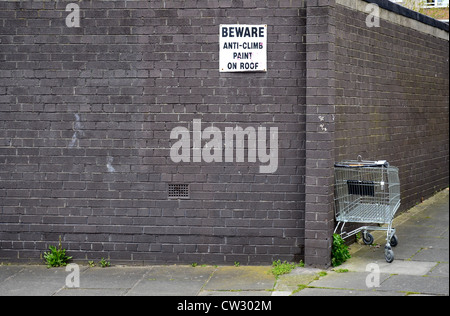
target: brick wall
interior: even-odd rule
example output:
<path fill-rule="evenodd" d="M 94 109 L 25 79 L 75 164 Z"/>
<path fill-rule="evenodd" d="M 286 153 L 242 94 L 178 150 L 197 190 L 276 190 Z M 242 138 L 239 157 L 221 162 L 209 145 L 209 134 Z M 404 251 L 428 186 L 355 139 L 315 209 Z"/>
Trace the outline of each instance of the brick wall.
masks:
<path fill-rule="evenodd" d="M 333 209 L 334 153 L 335 75 L 334 71 L 335 51 L 335 0 L 319 1 L 308 1 L 307 9 L 306 62 L 307 75 L 306 98 L 306 181 L 305 190 L 306 194 L 305 207 L 305 262 L 310 265 L 317 265 L 326 266 L 331 260 L 331 233 L 333 229 L 334 207 Z"/>
<path fill-rule="evenodd" d="M 366 159 L 385 159 L 400 168 L 403 210 L 448 184 L 448 25 L 445 31 L 428 18 L 417 21 L 409 13 L 406 27 L 396 20 L 404 13 L 388 1 L 313 0 L 109 1 L 0 1 L 0 261 L 40 261 L 43 252 L 61 238 L 64 246 L 76 260 L 96 260 L 103 257 L 113 262 L 140 263 L 270 263 L 274 260 L 305 260 L 307 264 L 325 266 L 330 264 L 331 235 L 333 230 L 333 165 L 336 160 L 349 159 L 361 155 Z M 266 24 L 268 32 L 268 71 L 255 73 L 219 73 L 219 24 Z M 275 172 L 261 173 L 260 167 L 268 164 L 260 160 L 250 161 L 248 140 L 244 142 L 245 161 L 206 161 L 202 153 L 210 153 L 208 135 L 201 141 L 193 141 L 205 130 L 223 135 L 226 128 L 277 129 L 278 160 Z M 169 154 L 178 140 L 170 137 L 174 130 L 187 130 L 190 137 L 189 160 L 176 162 Z M 379 28 L 367 28 L 364 7 L 370 1 L 387 8 Z M 68 3 L 80 3 L 80 27 L 66 27 L 66 9 Z M 187 196 L 172 199 L 169 194 L 183 191 L 168 186 L 188 185 Z M 417 23 L 432 28 L 428 34 L 416 29 Z M 446 32 L 446 40 L 432 34 Z M 213 150 L 227 149 L 223 142 Z"/>
<path fill-rule="evenodd" d="M 338 3 L 336 10 L 336 111 L 335 153 L 336 160 L 356 159 L 358 154 L 368 160 L 386 159 L 393 165 L 399 167 L 402 199 L 402 210 L 409 208 L 435 192 L 449 185 L 449 65 L 448 26 L 447 28 L 447 40 L 425 32 L 428 26 L 422 23 L 417 24 L 417 28 L 400 25 L 398 15 L 390 19 L 382 18 L 378 27 L 366 27 L 367 13 Z M 366 2 L 359 1 L 363 6 Z"/>
<path fill-rule="evenodd" d="M 289 260 L 303 258 L 304 240 L 305 110 L 305 46 L 302 40 L 305 33 L 305 11 L 303 1 L 214 0 L 210 1 L 80 1 L 80 28 L 66 27 L 66 5 L 78 1 L 0 1 L 0 200 L 0 260 L 39 260 L 42 252 L 62 238 L 63 245 L 75 259 L 92 260 L 104 257 L 116 262 L 120 261 L 142 263 L 187 262 L 270 263 L 276 259 Z M 175 162 L 170 158 L 171 132 L 177 125 L 192 130 L 194 118 L 202 121 L 202 130 L 213 125 L 223 132 L 226 127 L 278 127 L 279 162 L 276 172 L 265 174 L 259 172 L 260 163 L 238 162 Z M 264 73 L 218 73 L 219 28 L 220 24 L 268 24 L 268 71 Z M 168 184 L 189 184 L 189 199 L 168 199 Z"/>

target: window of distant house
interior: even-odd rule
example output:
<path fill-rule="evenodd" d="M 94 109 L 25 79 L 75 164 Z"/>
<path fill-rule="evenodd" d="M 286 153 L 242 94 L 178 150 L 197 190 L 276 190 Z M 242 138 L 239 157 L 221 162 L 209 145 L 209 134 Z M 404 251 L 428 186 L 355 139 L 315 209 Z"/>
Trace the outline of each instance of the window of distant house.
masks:
<path fill-rule="evenodd" d="M 449 5 L 449 0 L 426 0 L 424 4 L 424 7 L 448 7 Z"/>

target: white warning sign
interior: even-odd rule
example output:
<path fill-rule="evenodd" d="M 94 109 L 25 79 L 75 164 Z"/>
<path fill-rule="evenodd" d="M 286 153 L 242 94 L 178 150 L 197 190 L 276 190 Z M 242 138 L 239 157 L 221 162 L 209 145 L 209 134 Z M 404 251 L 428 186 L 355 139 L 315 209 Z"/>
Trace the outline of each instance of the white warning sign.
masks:
<path fill-rule="evenodd" d="M 257 25 L 229 24 L 220 26 L 220 47 L 219 68 L 220 72 L 263 72 L 267 71 L 267 25 Z"/>

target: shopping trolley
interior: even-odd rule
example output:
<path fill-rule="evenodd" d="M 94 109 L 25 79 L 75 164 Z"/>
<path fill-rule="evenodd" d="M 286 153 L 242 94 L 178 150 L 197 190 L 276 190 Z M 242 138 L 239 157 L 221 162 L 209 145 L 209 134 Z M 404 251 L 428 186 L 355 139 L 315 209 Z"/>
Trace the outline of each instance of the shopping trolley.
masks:
<path fill-rule="evenodd" d="M 400 186 L 398 172 L 398 168 L 390 166 L 388 162 L 384 160 L 378 161 L 364 161 L 360 159 L 340 162 L 335 164 L 335 215 L 337 223 L 334 233 L 338 231 L 340 225 L 340 235 L 344 239 L 356 234 L 361 231 L 364 243 L 368 245 L 373 244 L 374 238 L 368 231 L 386 231 L 385 259 L 389 263 L 394 260 L 394 253 L 391 247 L 395 247 L 398 243 L 398 239 L 392 226 L 394 216 L 400 205 Z M 363 226 L 348 232 L 343 231 L 345 224 L 350 222 L 354 223 L 377 224 L 387 224 L 387 226 Z"/>

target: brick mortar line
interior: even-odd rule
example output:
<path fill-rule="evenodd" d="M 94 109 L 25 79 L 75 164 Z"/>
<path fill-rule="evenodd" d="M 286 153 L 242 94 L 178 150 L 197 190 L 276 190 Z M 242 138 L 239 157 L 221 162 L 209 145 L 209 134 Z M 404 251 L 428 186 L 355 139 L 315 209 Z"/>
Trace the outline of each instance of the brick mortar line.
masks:
<path fill-rule="evenodd" d="M 445 31 L 436 28 L 425 24 L 416 20 L 408 18 L 385 9 L 380 8 L 380 18 L 389 22 L 416 30 L 442 39 L 449 40 L 449 33 Z M 336 0 L 336 4 L 347 7 L 353 10 L 360 11 L 367 14 L 364 10 L 369 3 L 358 0 Z"/>

